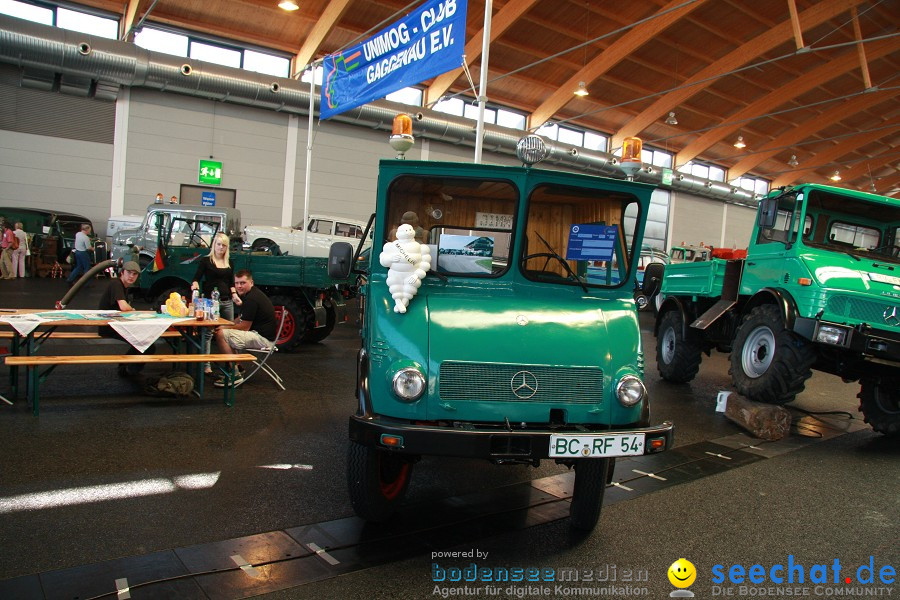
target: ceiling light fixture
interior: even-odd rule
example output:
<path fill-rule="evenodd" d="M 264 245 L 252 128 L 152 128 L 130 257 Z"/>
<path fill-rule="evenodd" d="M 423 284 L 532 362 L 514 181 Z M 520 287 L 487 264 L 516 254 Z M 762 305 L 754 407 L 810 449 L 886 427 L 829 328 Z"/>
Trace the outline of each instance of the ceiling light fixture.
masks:
<path fill-rule="evenodd" d="M 286 11 L 295 11 L 299 9 L 299 5 L 293 0 L 282 0 L 278 3 L 278 7 Z"/>
<path fill-rule="evenodd" d="M 668 116 L 665 120 L 665 123 L 671 125 L 677 125 L 678 121 L 675 115 L 675 112 L 670 112 L 669 111 Z"/>
<path fill-rule="evenodd" d="M 743 137 L 739 135 L 736 142 L 734 143 L 734 147 L 739 148 L 737 149 L 742 149 L 746 147 L 746 145 L 743 140 Z"/>
<path fill-rule="evenodd" d="M 795 167 L 799 165 L 796 155 L 791 155 L 790 159 L 787 164 L 792 167 Z"/>
<path fill-rule="evenodd" d="M 584 97 L 589 95 L 588 89 L 587 91 L 586 87 L 586 83 L 584 81 L 580 81 L 577 88 L 574 92 L 574 95 L 581 97 Z"/>
<path fill-rule="evenodd" d="M 835 171 L 833 175 L 830 178 L 831 180 L 836 182 L 841 180 L 842 179 L 840 175 L 839 171 Z"/>

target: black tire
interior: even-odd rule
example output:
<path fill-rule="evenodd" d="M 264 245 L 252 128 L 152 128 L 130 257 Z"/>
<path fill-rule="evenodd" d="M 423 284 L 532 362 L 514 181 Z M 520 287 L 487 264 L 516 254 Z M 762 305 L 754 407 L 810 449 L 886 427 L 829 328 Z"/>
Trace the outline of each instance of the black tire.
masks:
<path fill-rule="evenodd" d="M 251 246 L 251 251 L 264 252 L 270 252 L 276 245 L 274 241 L 263 238 L 259 238 L 261 239 L 254 240 Z"/>
<path fill-rule="evenodd" d="M 336 312 L 332 304 L 325 304 L 326 318 L 326 322 L 324 326 L 319 328 L 313 327 L 313 320 L 308 321 L 309 325 L 307 330 L 303 338 L 303 343 L 317 343 L 327 338 L 332 332 L 336 324 Z"/>
<path fill-rule="evenodd" d="M 874 431 L 878 432 L 891 437 L 900 437 L 900 383 L 896 380 L 862 380 L 860 393 L 856 396 L 860 399 L 859 410 L 863 413 L 864 421 L 870 425 Z"/>
<path fill-rule="evenodd" d="M 744 318 L 735 336 L 732 346 L 730 374 L 735 387 L 739 393 L 754 401 L 780 405 L 792 401 L 804 388 L 805 382 L 812 374 L 811 368 L 816 360 L 816 349 L 800 337 L 784 328 L 782 315 L 779 307 L 771 303 L 753 308 Z"/>
<path fill-rule="evenodd" d="M 685 333 L 683 325 L 683 314 L 677 310 L 669 310 L 664 313 L 660 322 L 657 338 L 657 367 L 662 378 L 673 383 L 685 383 L 691 381 L 698 373 L 702 357 L 702 347 L 695 333 L 689 330 Z"/>
<path fill-rule="evenodd" d="M 282 352 L 291 351 L 302 342 L 307 330 L 307 315 L 296 299 L 287 296 L 275 295 L 270 298 L 276 310 L 276 323 L 280 322 L 282 309 L 287 312 L 281 334 L 276 343 L 278 350 Z"/>
<path fill-rule="evenodd" d="M 382 522 L 390 518 L 396 511 L 405 496 L 414 466 L 412 459 L 363 445 L 351 441 L 348 453 L 347 478 L 349 494 L 354 511 L 362 519 L 373 522 Z"/>
<path fill-rule="evenodd" d="M 575 477 L 573 494 L 570 509 L 570 526 L 574 529 L 584 531 L 592 531 L 598 521 L 601 512 L 603 499 L 607 482 L 609 459 L 584 459 L 575 461 Z"/>

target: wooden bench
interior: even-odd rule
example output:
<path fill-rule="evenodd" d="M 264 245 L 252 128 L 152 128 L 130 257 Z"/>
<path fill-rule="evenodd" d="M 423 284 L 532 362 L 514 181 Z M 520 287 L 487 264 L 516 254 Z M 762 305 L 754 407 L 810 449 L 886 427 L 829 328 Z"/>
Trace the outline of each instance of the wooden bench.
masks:
<path fill-rule="evenodd" d="M 39 384 L 54 367 L 61 365 L 73 365 L 175 363 L 227 363 L 252 362 L 257 359 L 254 355 L 247 353 L 240 354 L 163 354 L 141 355 L 136 354 L 67 356 L 38 355 L 30 356 L 9 356 L 5 358 L 6 364 L 11 367 L 26 366 L 29 385 L 28 399 L 32 404 L 34 416 L 39 414 Z M 226 406 L 233 406 L 235 388 L 232 382 L 232 370 L 220 367 L 227 381 L 224 387 L 225 402 Z M 49 367 L 43 374 L 39 373 L 39 367 Z M 202 380 L 198 384 L 202 388 Z"/>

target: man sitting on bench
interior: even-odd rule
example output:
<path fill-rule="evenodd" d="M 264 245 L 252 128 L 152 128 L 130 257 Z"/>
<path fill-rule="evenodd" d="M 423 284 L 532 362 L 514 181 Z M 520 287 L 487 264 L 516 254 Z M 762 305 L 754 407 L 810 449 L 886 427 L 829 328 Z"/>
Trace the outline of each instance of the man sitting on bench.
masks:
<path fill-rule="evenodd" d="M 129 303 L 127 299 L 127 289 L 133 285 L 138 279 L 140 272 L 140 265 L 132 260 L 124 263 L 122 272 L 119 277 L 111 280 L 105 292 L 101 297 L 98 308 L 102 310 L 116 310 L 124 312 L 136 310 Z M 118 368 L 118 376 L 123 377 L 138 374 L 145 365 L 137 363 L 135 364 L 120 364 Z M 125 341 L 114 329 L 108 326 L 100 326 L 97 333 L 104 337 L 119 339 Z M 128 354 L 142 354 L 127 341 L 128 349 Z M 155 346 L 151 345 L 144 353 L 155 354 Z"/>
<path fill-rule="evenodd" d="M 248 270 L 239 270 L 234 277 L 234 284 L 238 297 L 236 304 L 240 307 L 240 314 L 233 325 L 224 325 L 217 328 L 215 334 L 216 344 L 222 354 L 234 354 L 246 349 L 268 350 L 273 343 L 277 332 L 274 306 L 268 297 L 259 289 L 254 287 L 252 273 Z M 243 382 L 243 378 L 236 367 L 232 384 L 237 385 Z M 224 387 L 226 378 L 222 377 L 213 382 L 216 387 Z"/>

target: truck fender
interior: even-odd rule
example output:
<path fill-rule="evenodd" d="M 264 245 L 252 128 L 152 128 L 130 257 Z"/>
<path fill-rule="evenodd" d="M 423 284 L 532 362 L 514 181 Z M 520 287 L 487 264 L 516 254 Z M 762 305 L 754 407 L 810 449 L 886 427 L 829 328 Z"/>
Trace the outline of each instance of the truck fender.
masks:
<path fill-rule="evenodd" d="M 742 316 L 747 314 L 756 307 L 765 304 L 775 304 L 780 307 L 784 323 L 786 329 L 792 330 L 798 311 L 795 301 L 789 293 L 784 290 L 776 288 L 763 288 L 750 298 L 745 304 L 742 311 Z"/>
<path fill-rule="evenodd" d="M 659 309 L 654 327 L 654 335 L 658 337 L 659 325 L 662 317 L 668 310 L 677 310 L 683 316 L 682 323 L 683 329 L 682 333 L 685 338 L 687 335 L 688 319 L 684 318 L 687 313 L 685 306 L 681 299 L 677 297 L 668 297 L 663 302 Z"/>
<path fill-rule="evenodd" d="M 361 348 L 358 353 L 357 370 L 357 383 L 356 396 L 359 403 L 358 412 L 359 416 L 365 417 L 372 413 L 369 390 L 369 360 L 365 350 Z"/>

